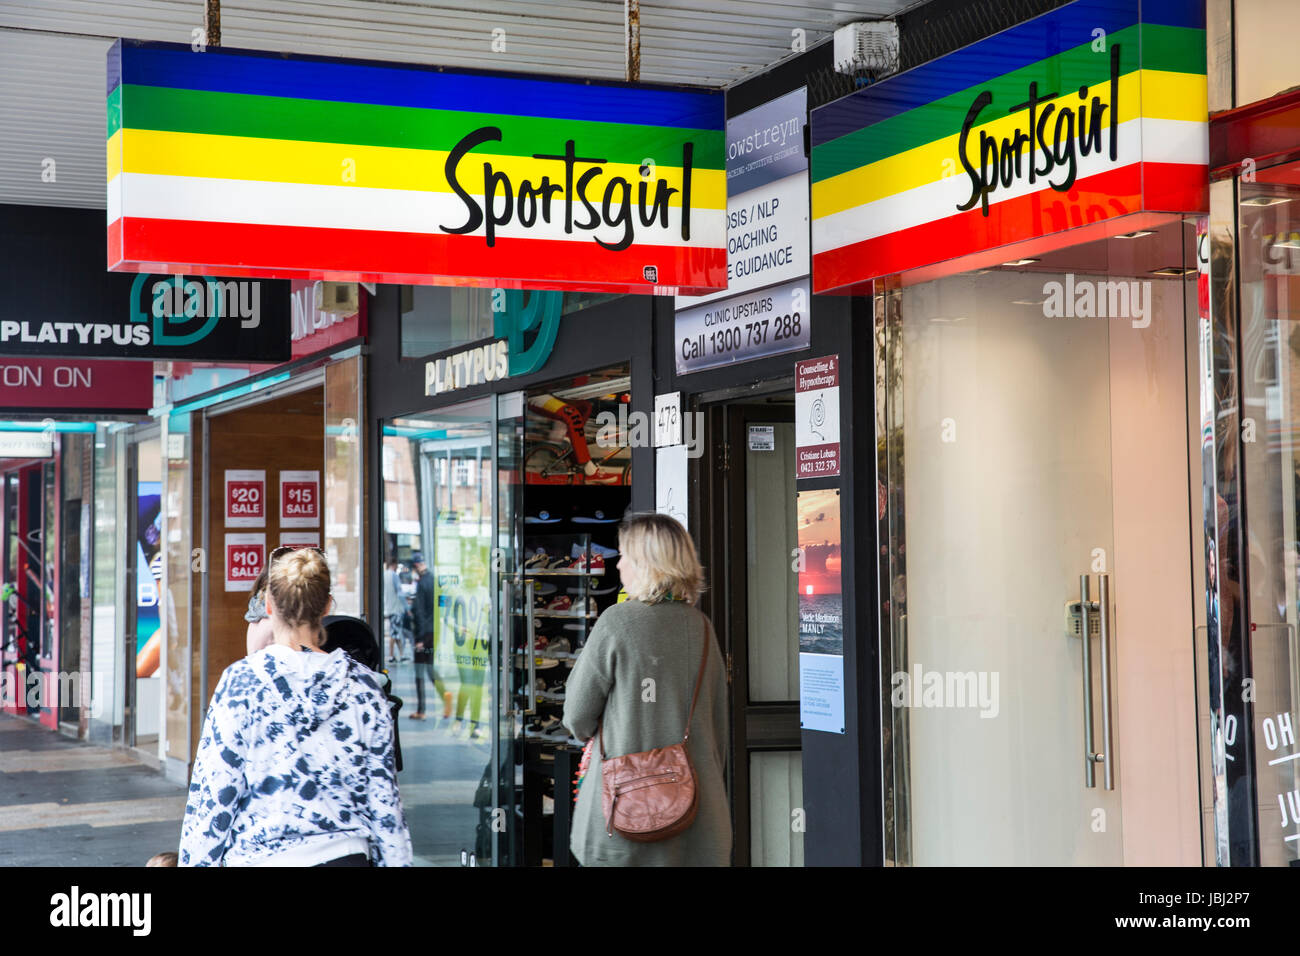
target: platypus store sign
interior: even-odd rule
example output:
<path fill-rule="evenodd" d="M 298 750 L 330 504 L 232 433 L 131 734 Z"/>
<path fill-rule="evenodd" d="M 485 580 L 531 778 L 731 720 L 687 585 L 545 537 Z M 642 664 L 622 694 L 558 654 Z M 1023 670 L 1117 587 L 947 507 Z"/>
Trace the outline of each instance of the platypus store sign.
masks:
<path fill-rule="evenodd" d="M 196 52 L 187 46 L 118 40 L 108 55 L 108 269 L 115 271 L 176 271 L 217 275 L 626 292 L 705 292 L 726 286 L 724 95 L 713 91 L 574 81 L 218 49 Z"/>
<path fill-rule="evenodd" d="M 813 292 L 860 291 L 874 278 L 921 269 L 984 250 L 1005 261 L 1007 246 L 1099 223 L 1117 233 L 1141 228 L 1131 214 L 1180 212 L 1203 208 L 1208 172 L 1205 6 L 1203 0 L 1080 0 L 813 111 L 812 117 Z"/>
<path fill-rule="evenodd" d="M 287 361 L 289 357 L 289 283 L 277 280 L 139 274 L 130 282 L 129 299 L 109 302 L 79 299 L 72 290 L 42 289 L 38 309 L 0 311 L 0 355 L 66 356 L 156 359 Z"/>

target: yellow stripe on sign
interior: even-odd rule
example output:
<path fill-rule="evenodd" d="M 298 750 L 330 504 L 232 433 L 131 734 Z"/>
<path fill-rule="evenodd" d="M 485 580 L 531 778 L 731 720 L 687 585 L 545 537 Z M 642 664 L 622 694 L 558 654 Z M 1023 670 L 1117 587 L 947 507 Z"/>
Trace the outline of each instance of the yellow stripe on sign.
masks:
<path fill-rule="evenodd" d="M 957 133 L 812 184 L 811 211 L 814 220 L 963 172 L 958 146 L 961 136 Z M 1120 123 L 1140 117 L 1201 122 L 1208 122 L 1206 80 L 1203 75 L 1142 70 L 1119 77 Z M 1016 131 L 1028 124 L 1028 109 L 972 128 L 967 139 L 967 159 L 978 166 L 981 131 L 998 140 L 1014 138 Z M 1092 86 L 1086 102 L 1090 118 L 1092 95 L 1097 95 L 1108 105 L 1102 120 L 1108 131 L 1110 120 L 1108 81 Z M 1084 102 L 1073 92 L 1050 101 L 1059 110 L 1048 122 L 1053 129 L 1062 105 L 1075 109 Z M 1038 114 L 1047 106 L 1041 103 Z"/>
<path fill-rule="evenodd" d="M 107 175 L 107 181 L 111 182 L 122 170 L 122 131 L 120 127 L 107 141 L 106 147 Z"/>
<path fill-rule="evenodd" d="M 444 171 L 448 153 L 443 151 L 295 141 L 181 132 L 125 129 L 114 134 L 122 143 L 119 171 L 161 175 L 453 193 Z M 515 193 L 525 179 L 536 187 L 544 175 L 563 189 L 565 172 L 563 163 L 472 151 L 460 160 L 456 173 L 457 181 L 471 196 L 484 194 L 484 163 L 491 163 L 494 173 L 506 173 Z M 725 170 L 694 169 L 692 179 L 692 208 L 726 209 Z M 637 164 L 606 163 L 587 188 L 587 199 L 597 206 L 611 177 L 620 176 L 632 184 L 632 202 L 638 201 L 638 184 L 643 181 Z M 656 165 L 655 176 L 677 190 L 668 200 L 671 207 L 681 206 L 682 167 Z M 656 181 L 649 181 L 646 204 L 653 203 Z M 579 164 L 575 178 L 593 167 Z M 554 201 L 563 201 L 563 192 L 556 192 Z"/>

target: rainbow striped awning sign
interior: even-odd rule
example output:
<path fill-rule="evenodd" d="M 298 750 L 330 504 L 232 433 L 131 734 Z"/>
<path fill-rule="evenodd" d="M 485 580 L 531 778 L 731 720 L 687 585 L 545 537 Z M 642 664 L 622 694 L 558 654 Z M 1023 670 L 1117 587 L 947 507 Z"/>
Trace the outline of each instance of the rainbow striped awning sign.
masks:
<path fill-rule="evenodd" d="M 107 56 L 108 268 L 117 271 L 628 292 L 698 294 L 727 286 L 724 96 L 714 91 L 445 70 L 437 68 L 119 40 Z"/>
<path fill-rule="evenodd" d="M 1204 0 L 1077 0 L 1070 4 L 817 109 L 812 114 L 811 200 L 814 292 L 862 291 L 870 281 L 1135 213 L 1190 213 L 1204 210 L 1208 185 L 1208 124 Z"/>

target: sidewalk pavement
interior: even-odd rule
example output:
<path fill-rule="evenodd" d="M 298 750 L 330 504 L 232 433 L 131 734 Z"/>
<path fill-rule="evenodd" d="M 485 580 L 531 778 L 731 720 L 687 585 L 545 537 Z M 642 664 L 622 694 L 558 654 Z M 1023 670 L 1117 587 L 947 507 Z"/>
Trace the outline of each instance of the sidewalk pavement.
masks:
<path fill-rule="evenodd" d="M 24 717 L 0 714 L 0 866 L 141 866 L 157 852 L 177 850 L 186 797 L 185 789 L 121 752 L 77 741 L 43 727 Z"/>

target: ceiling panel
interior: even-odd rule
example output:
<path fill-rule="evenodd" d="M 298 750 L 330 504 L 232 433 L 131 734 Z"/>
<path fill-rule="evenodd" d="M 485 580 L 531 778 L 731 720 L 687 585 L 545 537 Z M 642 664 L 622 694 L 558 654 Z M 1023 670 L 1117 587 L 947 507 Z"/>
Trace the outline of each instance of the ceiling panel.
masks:
<path fill-rule="evenodd" d="M 203 0 L 0 0 L 0 202 L 104 208 L 105 51 L 116 36 L 189 43 L 202 24 Z M 495 0 L 490 9 L 448 0 L 230 0 L 222 5 L 222 44 L 231 47 L 621 80 L 624 71 L 623 0 Z M 797 0 L 643 0 L 641 7 L 642 81 L 726 87 L 791 54 L 793 30 L 802 30 L 808 47 L 817 44 L 843 23 L 894 15 L 918 4 L 918 0 Z M 504 30 L 504 51 L 493 51 L 494 30 Z"/>

